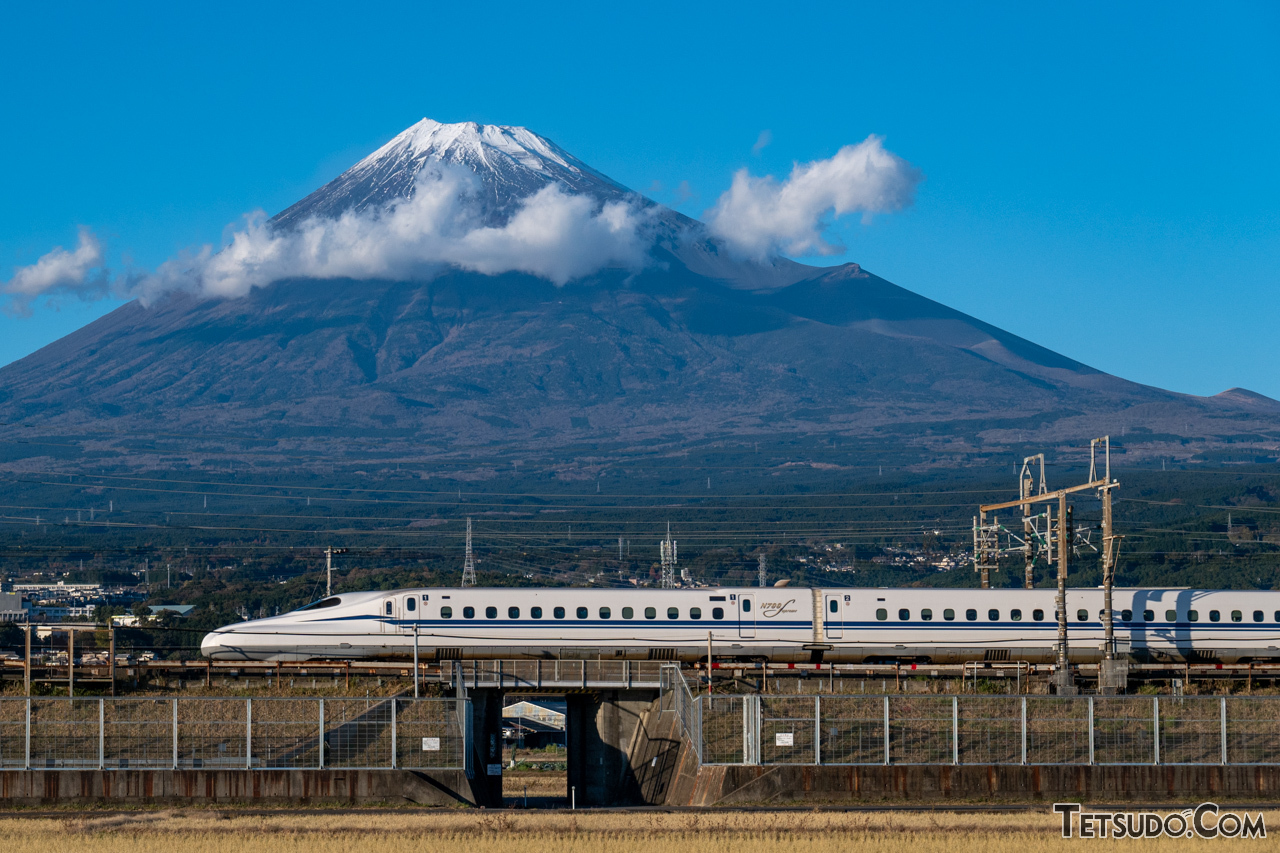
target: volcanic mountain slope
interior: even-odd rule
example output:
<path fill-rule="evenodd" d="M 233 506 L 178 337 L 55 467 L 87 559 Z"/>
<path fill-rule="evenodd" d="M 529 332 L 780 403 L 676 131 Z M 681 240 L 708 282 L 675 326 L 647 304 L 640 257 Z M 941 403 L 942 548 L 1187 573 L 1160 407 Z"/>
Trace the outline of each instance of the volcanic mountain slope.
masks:
<path fill-rule="evenodd" d="M 980 449 L 1019 433 L 1042 440 L 1076 442 L 1106 431 L 1256 438 L 1280 425 L 1280 405 L 1238 389 L 1210 399 L 1176 394 L 1120 380 L 891 284 L 851 264 L 823 269 L 793 263 L 747 264 L 729 257 L 694 221 L 660 208 L 665 229 L 644 271 L 609 270 L 562 287 L 519 273 L 490 276 L 454 270 L 423 281 L 285 280 L 229 300 L 174 293 L 147 306 L 135 301 L 0 371 L 0 418 L 13 430 L 28 427 L 120 436 L 235 434 L 294 439 L 327 435 L 329 453 L 409 454 L 431 448 L 553 449 L 583 446 L 665 449 L 715 441 L 787 441 L 813 435 L 873 437 L 926 451 L 944 441 Z M 499 222 L 521 199 L 552 181 L 571 191 L 653 205 L 527 130 L 423 121 L 272 221 L 283 230 L 311 216 L 334 216 L 410 194 L 419 170 L 444 162 L 476 170 L 490 216 Z"/>

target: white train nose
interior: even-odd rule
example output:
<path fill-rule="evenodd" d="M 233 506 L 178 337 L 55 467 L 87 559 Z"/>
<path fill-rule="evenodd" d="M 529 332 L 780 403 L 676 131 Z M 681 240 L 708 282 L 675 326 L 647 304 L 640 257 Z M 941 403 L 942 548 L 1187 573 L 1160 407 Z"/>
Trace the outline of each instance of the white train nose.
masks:
<path fill-rule="evenodd" d="M 237 657 L 242 657 L 243 655 L 227 647 L 224 643 L 226 632 L 215 631 L 206 635 L 201 641 L 201 654 L 207 658 L 213 660 Z"/>

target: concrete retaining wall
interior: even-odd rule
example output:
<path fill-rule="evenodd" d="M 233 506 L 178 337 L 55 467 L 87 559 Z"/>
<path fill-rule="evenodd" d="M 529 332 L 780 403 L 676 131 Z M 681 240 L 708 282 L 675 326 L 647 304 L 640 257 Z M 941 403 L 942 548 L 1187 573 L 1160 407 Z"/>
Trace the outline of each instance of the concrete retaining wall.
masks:
<path fill-rule="evenodd" d="M 741 767 L 699 767 L 693 787 L 679 786 L 667 804 L 705 806 L 724 804 L 803 802 L 1018 802 L 1080 799 L 1096 802 L 1161 802 L 1191 803 L 1216 798 L 1232 801 L 1280 799 L 1280 766 L 898 766 L 823 767 L 801 766 Z"/>
<path fill-rule="evenodd" d="M 352 770 L 294 770 L 290 771 L 238 770 L 28 770 L 0 770 L 0 806 L 77 804 L 204 803 L 268 803 L 315 804 L 416 803 L 426 805 L 474 804 L 470 783 L 462 771 Z"/>

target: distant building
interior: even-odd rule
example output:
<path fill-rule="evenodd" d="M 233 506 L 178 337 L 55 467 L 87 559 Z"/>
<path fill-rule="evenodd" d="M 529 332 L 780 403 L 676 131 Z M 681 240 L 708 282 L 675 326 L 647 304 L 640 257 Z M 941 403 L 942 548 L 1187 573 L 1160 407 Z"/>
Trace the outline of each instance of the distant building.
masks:
<path fill-rule="evenodd" d="M 516 742 L 522 747 L 535 748 L 553 744 L 565 745 L 566 714 L 528 701 L 522 701 L 502 708 L 504 738 Z"/>
<path fill-rule="evenodd" d="M 12 592 L 0 593 L 0 622 L 20 622 L 29 620 L 29 609 L 21 594 Z"/>
<path fill-rule="evenodd" d="M 158 615 L 162 612 L 167 611 L 173 612 L 180 616 L 186 616 L 190 611 L 194 609 L 195 605 L 181 604 L 160 604 L 147 607 L 149 611 L 152 615 Z"/>
<path fill-rule="evenodd" d="M 72 606 L 50 605 L 36 605 L 29 610 L 33 619 L 42 619 L 48 621 L 58 621 L 79 618 L 93 618 L 97 605 Z"/>

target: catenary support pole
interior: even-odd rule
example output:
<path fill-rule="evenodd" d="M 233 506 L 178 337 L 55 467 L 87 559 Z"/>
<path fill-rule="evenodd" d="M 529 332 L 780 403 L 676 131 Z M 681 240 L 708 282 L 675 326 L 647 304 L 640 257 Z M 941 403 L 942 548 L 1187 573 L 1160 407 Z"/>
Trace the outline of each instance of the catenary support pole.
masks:
<path fill-rule="evenodd" d="M 1067 537 L 1067 503 L 1065 494 L 1059 496 L 1058 524 L 1056 534 L 1056 548 L 1058 560 L 1057 593 L 1055 599 L 1058 621 L 1057 658 L 1057 677 L 1059 692 L 1070 682 L 1068 640 L 1066 587 L 1068 570 L 1068 555 L 1070 551 L 1070 543 Z"/>

